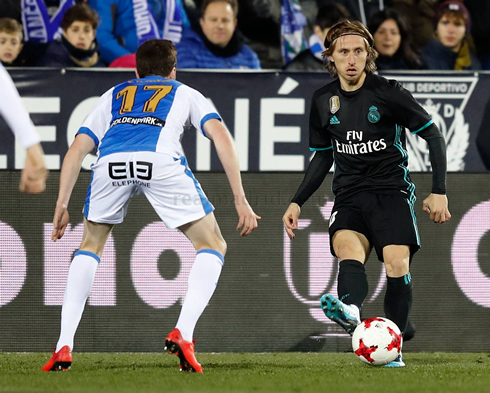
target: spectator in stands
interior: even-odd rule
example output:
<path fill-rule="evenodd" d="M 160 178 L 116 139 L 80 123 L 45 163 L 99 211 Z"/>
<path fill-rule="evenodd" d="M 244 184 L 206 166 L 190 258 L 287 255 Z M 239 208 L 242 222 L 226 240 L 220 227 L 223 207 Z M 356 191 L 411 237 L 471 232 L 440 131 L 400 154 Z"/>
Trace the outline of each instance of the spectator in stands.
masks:
<path fill-rule="evenodd" d="M 446 1 L 438 6 L 434 20 L 435 30 L 435 36 L 423 50 L 423 58 L 429 69 L 438 70 L 477 70 L 481 69 L 480 63 L 473 52 L 473 41 L 470 33 L 471 29 L 471 19 L 468 11 L 464 5 L 457 1 Z"/>
<path fill-rule="evenodd" d="M 36 65 L 43 56 L 49 44 L 59 36 L 59 29 L 62 18 L 67 9 L 74 5 L 86 1 L 84 0 L 0 0 L 0 16 L 14 19 L 22 23 L 24 32 L 24 43 L 23 48 L 15 64 L 26 66 Z"/>
<path fill-rule="evenodd" d="M 196 32 L 188 31 L 177 46 L 178 54 L 177 62 L 178 68 L 238 69 L 261 69 L 257 54 L 244 44 L 243 39 L 237 28 L 238 0 L 205 0 L 202 5 L 202 16 L 200 20 L 200 28 Z"/>
<path fill-rule="evenodd" d="M 384 70 L 395 70 L 418 69 L 423 68 L 421 60 L 413 45 L 408 25 L 405 19 L 395 9 L 386 9 L 375 14 L 369 22 L 368 27 L 374 38 L 374 46 L 379 55 L 376 61 L 377 69 L 381 71 Z"/>
<path fill-rule="evenodd" d="M 283 70 L 288 71 L 325 71 L 325 61 L 328 61 L 328 57 L 324 59 L 322 54 L 325 50 L 324 41 L 329 30 L 334 24 L 340 20 L 349 18 L 349 13 L 345 7 L 339 4 L 333 3 L 328 3 L 320 8 L 315 19 L 314 33 L 309 39 L 309 48 L 299 54 L 290 62 L 283 67 Z"/>
<path fill-rule="evenodd" d="M 165 5 L 170 1 L 178 11 L 182 28 L 186 30 L 189 24 L 181 0 L 89 0 L 89 5 L 97 11 L 101 19 L 101 23 L 98 29 L 98 36 L 102 60 L 109 65 L 118 58 L 136 53 L 137 47 L 147 40 L 162 38 L 172 40 L 175 45 L 180 39 L 180 34 L 176 37 L 164 32 L 167 14 Z M 131 64 L 134 65 L 134 56 L 128 56 L 133 59 Z"/>
<path fill-rule="evenodd" d="M 14 19 L 8 18 L 0 18 L 0 61 L 5 66 L 11 66 L 17 58 L 22 49 L 22 39 L 23 41 L 22 25 Z"/>
<path fill-rule="evenodd" d="M 411 28 L 411 35 L 416 48 L 421 48 L 426 46 L 432 38 L 434 30 L 433 21 L 435 14 L 435 7 L 440 0 L 391 0 L 391 6 L 398 11 L 399 14 L 404 16 Z"/>
<path fill-rule="evenodd" d="M 317 0 L 318 6 L 321 7 L 326 4 L 331 3 L 337 3 L 343 5 L 348 11 L 351 14 L 353 19 L 361 21 L 366 26 L 370 18 L 376 13 L 383 10 L 388 0 Z"/>
<path fill-rule="evenodd" d="M 64 15 L 61 23 L 62 33 L 60 39 L 51 42 L 44 56 L 39 62 L 39 66 L 56 67 L 104 67 L 104 63 L 100 59 L 98 52 L 98 43 L 96 37 L 96 31 L 98 24 L 98 14 L 86 4 L 78 4 L 68 9 Z"/>

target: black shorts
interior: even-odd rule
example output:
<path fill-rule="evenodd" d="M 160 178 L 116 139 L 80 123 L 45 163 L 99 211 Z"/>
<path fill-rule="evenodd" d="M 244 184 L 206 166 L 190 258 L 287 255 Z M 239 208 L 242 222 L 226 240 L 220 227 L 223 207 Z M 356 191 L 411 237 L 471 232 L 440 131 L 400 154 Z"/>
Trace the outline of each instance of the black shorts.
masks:
<path fill-rule="evenodd" d="M 368 192 L 359 192 L 338 202 L 336 201 L 332 210 L 329 228 L 331 254 L 336 257 L 333 247 L 333 237 L 336 231 L 344 229 L 352 230 L 363 234 L 368 240 L 371 246 L 375 248 L 379 260 L 383 262 L 383 247 L 390 245 L 406 245 L 410 247 L 411 258 L 420 248 L 420 241 L 414 209 L 414 201 L 410 201 L 402 195 L 379 194 Z"/>

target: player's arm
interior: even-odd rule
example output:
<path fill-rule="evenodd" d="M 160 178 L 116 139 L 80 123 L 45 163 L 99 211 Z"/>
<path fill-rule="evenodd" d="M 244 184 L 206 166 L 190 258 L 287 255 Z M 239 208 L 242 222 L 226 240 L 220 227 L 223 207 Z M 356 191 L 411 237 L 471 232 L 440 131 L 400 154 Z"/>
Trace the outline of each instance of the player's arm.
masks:
<path fill-rule="evenodd" d="M 292 239 L 295 237 L 294 232 L 298 227 L 298 220 L 301 211 L 301 207 L 321 185 L 329 171 L 333 163 L 333 152 L 331 138 L 329 131 L 323 125 L 326 120 L 322 114 L 324 111 L 319 110 L 317 101 L 318 95 L 318 90 L 312 97 L 309 119 L 309 140 L 310 150 L 315 151 L 314 157 L 310 162 L 306 171 L 304 178 L 284 215 L 282 219 L 288 236 Z"/>
<path fill-rule="evenodd" d="M 203 127 L 207 137 L 212 140 L 224 169 L 231 187 L 233 193 L 235 205 L 239 218 L 239 222 L 237 226 L 237 230 L 241 230 L 241 235 L 245 236 L 252 232 L 258 225 L 258 221 L 261 217 L 255 214 L 248 202 L 246 198 L 242 183 L 237 154 L 233 141 L 230 134 L 220 121 L 216 119 L 210 119 L 204 123 Z"/>
<path fill-rule="evenodd" d="M 60 176 L 60 182 L 58 199 L 56 205 L 53 221 L 54 227 L 52 233 L 52 240 L 55 241 L 59 239 L 63 236 L 69 220 L 68 206 L 72 192 L 78 178 L 83 159 L 95 148 L 95 143 L 92 137 L 86 134 L 78 134 L 68 151 L 64 159 Z"/>
<path fill-rule="evenodd" d="M 329 171 L 333 163 L 333 149 L 327 149 L 329 150 L 316 151 L 314 156 L 309 165 L 306 171 L 304 178 L 283 217 L 283 221 L 287 234 L 292 240 L 295 236 L 293 231 L 298 228 L 298 220 L 301 211 L 301 207 L 321 185 Z"/>
<path fill-rule="evenodd" d="M 397 123 L 402 125 L 410 130 L 414 134 L 418 135 L 427 141 L 429 150 L 433 174 L 433 182 L 432 193 L 423 201 L 423 210 L 430 214 L 430 219 L 437 223 L 442 223 L 449 220 L 451 216 L 448 209 L 448 203 L 446 195 L 446 147 L 443 135 L 436 125 L 432 121 L 431 117 L 420 104 L 416 101 L 412 95 L 397 82 L 391 81 L 392 85 L 388 102 L 392 113 L 394 113 Z"/>
<path fill-rule="evenodd" d="M 19 188 L 21 192 L 35 193 L 39 193 L 45 190 L 45 183 L 48 173 L 45 165 L 44 154 L 40 142 L 40 138 L 31 120 L 27 111 L 23 105 L 19 94 L 10 76 L 4 68 L 0 66 L 0 86 L 2 86 L 2 93 L 0 96 L 0 113 L 4 118 L 16 137 L 27 151 L 25 166 L 22 172 Z"/>
<path fill-rule="evenodd" d="M 432 124 L 416 134 L 425 140 L 428 144 L 429 152 L 433 175 L 432 193 L 423 201 L 423 210 L 430 214 L 430 219 L 437 223 L 443 223 L 452 217 L 448 209 L 448 201 L 446 195 L 446 175 L 447 169 L 446 150 L 446 146 L 443 134 L 436 125 Z"/>

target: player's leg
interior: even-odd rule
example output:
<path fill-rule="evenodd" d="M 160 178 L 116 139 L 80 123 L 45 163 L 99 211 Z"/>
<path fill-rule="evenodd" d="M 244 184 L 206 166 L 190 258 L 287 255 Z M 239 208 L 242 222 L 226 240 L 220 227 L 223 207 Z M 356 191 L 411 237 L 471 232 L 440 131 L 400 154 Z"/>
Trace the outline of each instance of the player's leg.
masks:
<path fill-rule="evenodd" d="M 198 320 L 214 293 L 222 268 L 226 251 L 226 245 L 214 216 L 213 212 L 214 208 L 207 198 L 188 166 L 184 157 L 176 158 L 163 154 L 145 152 L 144 159 L 153 163 L 151 178 L 151 187 L 142 187 L 143 192 L 155 210 L 167 227 L 180 229 L 191 241 L 197 252 L 196 257 L 188 278 L 188 288 L 176 327 L 167 337 L 166 342 L 167 349 L 172 353 L 178 354 L 181 361 L 180 366 L 182 370 L 202 372 L 202 368 L 195 358 L 193 340 L 193 332 Z"/>
<path fill-rule="evenodd" d="M 360 321 L 360 310 L 368 291 L 368 284 L 365 272 L 364 265 L 370 250 L 370 244 L 366 237 L 361 233 L 354 231 L 344 229 L 335 232 L 332 241 L 332 247 L 336 255 L 339 259 L 338 290 L 338 298 L 331 294 L 325 294 L 321 299 L 321 306 L 327 317 L 340 325 L 351 335 Z"/>
<path fill-rule="evenodd" d="M 406 330 L 410 311 L 412 303 L 412 282 L 409 270 L 410 252 L 410 247 L 402 245 L 388 245 L 383 248 L 383 254 L 387 277 L 387 289 L 385 294 L 384 309 L 386 317 L 396 323 L 403 335 Z"/>
<path fill-rule="evenodd" d="M 84 219 L 84 234 L 80 248 L 75 254 L 70 266 L 64 297 L 61 314 L 61 327 L 59 339 L 52 357 L 43 367 L 43 371 L 49 371 L 66 370 L 71 366 L 72 358 L 71 352 L 73 349 L 74 337 L 80 321 L 88 297 L 94 281 L 96 271 L 104 246 L 111 231 L 113 225 L 94 223 Z"/>
<path fill-rule="evenodd" d="M 383 248 L 383 255 L 387 276 L 387 288 L 384 301 L 384 309 L 386 317 L 396 323 L 403 335 L 404 335 L 407 327 L 409 314 L 412 303 L 412 287 L 411 276 L 409 271 L 410 259 L 410 247 L 403 245 L 388 245 Z M 394 361 L 387 364 L 386 367 L 391 367 L 393 368 L 406 367 L 401 353 Z"/>
<path fill-rule="evenodd" d="M 211 212 L 201 219 L 185 225 L 179 228 L 189 239 L 193 244 L 197 252 L 196 257 L 188 278 L 188 289 L 176 327 L 181 331 L 182 335 L 185 340 L 192 341 L 194 329 L 197 322 L 212 296 L 216 288 L 221 271 L 224 264 L 224 257 L 226 253 L 226 243 L 222 236 L 217 222 L 213 213 Z"/>
<path fill-rule="evenodd" d="M 361 233 L 348 230 L 338 230 L 333 237 L 333 247 L 339 260 L 338 291 L 339 298 L 346 304 L 355 304 L 360 310 L 368 291 L 368 283 L 364 265 L 370 252 L 370 244 L 367 238 Z"/>
<path fill-rule="evenodd" d="M 80 248 L 75 254 L 70 266 L 62 309 L 61 331 L 59 339 L 52 358 L 43 368 L 44 371 L 56 370 L 60 368 L 57 363 L 61 363 L 61 369 L 67 364 L 66 359 L 71 359 L 71 352 L 75 333 L 78 326 L 95 277 L 95 273 L 103 251 L 104 246 L 111 231 L 113 224 L 123 222 L 131 196 L 135 191 L 135 186 L 127 185 L 113 181 L 110 176 L 111 163 L 117 162 L 117 167 L 120 171 L 131 158 L 131 153 L 117 153 L 101 158 L 92 168 L 92 176 L 84 207 L 84 232 Z"/>
<path fill-rule="evenodd" d="M 385 296 L 384 308 L 386 317 L 396 323 L 404 335 L 407 328 L 409 314 L 412 302 L 412 282 L 409 270 L 411 258 L 420 247 L 419 237 L 413 205 L 416 199 L 413 195 L 408 198 L 401 195 L 375 195 L 371 210 L 371 216 L 368 220 L 374 234 L 373 245 L 380 261 L 384 262 L 387 275 L 387 288 Z M 401 354 L 394 362 L 388 363 L 387 367 L 405 367 Z"/>
<path fill-rule="evenodd" d="M 184 225 L 178 228 L 187 236 L 194 246 L 197 252 L 196 257 L 188 278 L 188 288 L 176 327 L 168 336 L 166 342 L 167 349 L 173 353 L 178 352 L 179 346 L 185 358 L 181 358 L 181 368 L 185 371 L 193 371 L 202 372 L 202 368 L 195 358 L 193 344 L 193 333 L 196 325 L 215 291 L 224 263 L 224 257 L 226 253 L 226 243 L 222 236 L 214 215 L 212 212 L 198 220 Z M 188 368 L 186 361 L 191 365 L 194 370 Z"/>
<path fill-rule="evenodd" d="M 420 246 L 419 238 L 413 206 L 414 198 L 408 199 L 400 195 L 375 195 L 371 210 L 372 214 L 368 220 L 374 234 L 373 243 L 379 260 L 385 263 L 387 279 L 387 287 L 384 306 L 386 316 L 398 325 L 402 334 L 406 331 L 412 300 L 412 281 L 410 273 L 410 266 L 411 258 Z"/>

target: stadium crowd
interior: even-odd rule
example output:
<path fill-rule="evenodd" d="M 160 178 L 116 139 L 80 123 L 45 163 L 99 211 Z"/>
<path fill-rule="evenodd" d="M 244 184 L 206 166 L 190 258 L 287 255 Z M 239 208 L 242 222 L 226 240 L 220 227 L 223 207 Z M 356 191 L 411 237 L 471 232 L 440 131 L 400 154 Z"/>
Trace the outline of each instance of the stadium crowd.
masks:
<path fill-rule="evenodd" d="M 10 0 L 3 0 L 0 4 L 0 60 L 4 66 L 95 67 L 135 67 L 135 51 L 140 44 L 151 38 L 164 38 L 172 40 L 178 48 L 178 68 L 248 69 L 281 68 L 287 71 L 324 71 L 323 53 L 325 36 L 331 26 L 340 19 L 359 20 L 368 26 L 375 39 L 375 48 L 380 53 L 376 63 L 379 70 L 490 70 L 490 25 L 486 22 L 490 17 L 490 2 L 474 0 L 275 0 Z M 291 37 L 301 42 L 288 42 Z"/>

